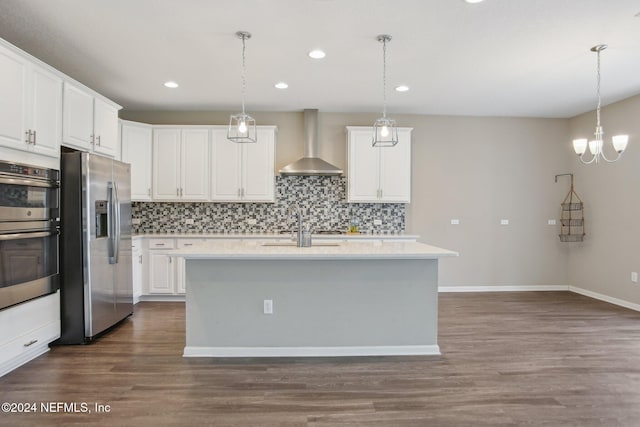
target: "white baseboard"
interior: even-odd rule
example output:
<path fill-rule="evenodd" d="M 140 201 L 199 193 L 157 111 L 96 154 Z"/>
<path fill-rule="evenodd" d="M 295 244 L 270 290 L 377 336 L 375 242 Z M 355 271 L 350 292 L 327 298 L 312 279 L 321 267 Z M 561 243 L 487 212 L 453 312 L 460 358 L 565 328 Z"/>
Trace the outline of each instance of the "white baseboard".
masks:
<path fill-rule="evenodd" d="M 592 298 L 627 308 L 636 311 L 640 311 L 640 304 L 633 303 L 588 290 L 573 286 L 569 286 L 569 291 L 576 293 Z"/>
<path fill-rule="evenodd" d="M 139 298 L 139 302 L 185 302 L 185 295 L 141 295 Z"/>
<path fill-rule="evenodd" d="M 508 285 L 504 286 L 438 286 L 438 292 L 506 292 L 529 291 L 568 291 L 570 286 L 564 285 Z"/>
<path fill-rule="evenodd" d="M 440 350 L 438 345 L 410 345 L 405 346 L 347 346 L 325 347 L 213 347 L 185 346 L 183 356 L 186 357 L 326 357 L 349 356 L 389 356 L 422 355 L 441 355 Z"/>

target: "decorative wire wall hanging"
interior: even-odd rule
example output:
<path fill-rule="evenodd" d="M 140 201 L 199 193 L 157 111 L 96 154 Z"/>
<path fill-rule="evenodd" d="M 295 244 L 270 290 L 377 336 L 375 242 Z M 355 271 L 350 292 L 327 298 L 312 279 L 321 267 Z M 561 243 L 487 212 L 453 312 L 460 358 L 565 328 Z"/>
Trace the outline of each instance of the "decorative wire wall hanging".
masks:
<path fill-rule="evenodd" d="M 561 228 L 559 236 L 561 242 L 582 242 L 585 236 L 584 217 L 584 204 L 574 189 L 573 173 L 555 175 L 556 184 L 559 176 L 570 176 L 570 190 L 561 204 L 562 209 L 561 214 Z"/>

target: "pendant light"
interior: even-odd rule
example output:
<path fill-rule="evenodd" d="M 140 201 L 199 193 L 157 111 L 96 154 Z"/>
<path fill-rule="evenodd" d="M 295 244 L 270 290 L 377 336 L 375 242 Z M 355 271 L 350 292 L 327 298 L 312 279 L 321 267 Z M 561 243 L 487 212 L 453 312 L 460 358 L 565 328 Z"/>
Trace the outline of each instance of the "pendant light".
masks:
<path fill-rule="evenodd" d="M 391 39 L 390 35 L 383 34 L 377 36 L 377 40 L 383 44 L 383 116 L 375 121 L 373 131 L 373 136 L 372 145 L 375 147 L 392 147 L 396 145 L 398 141 L 397 129 L 395 120 L 387 118 L 386 113 L 386 45 Z"/>
<path fill-rule="evenodd" d="M 604 133 L 601 124 L 601 110 L 600 81 L 601 76 L 600 69 L 600 55 L 601 51 L 607 48 L 607 45 L 602 44 L 591 47 L 591 51 L 596 52 L 597 56 L 597 102 L 596 117 L 597 121 L 594 135 L 595 139 L 589 141 L 583 138 L 573 140 L 573 147 L 581 162 L 585 164 L 599 163 L 601 159 L 607 162 L 614 162 L 620 159 L 627 146 L 629 137 L 628 135 L 616 135 L 612 137 L 612 146 L 617 153 L 617 157 L 611 160 L 606 157 L 603 150 L 604 147 L 603 138 Z M 588 161 L 584 158 L 587 150 L 587 146 L 592 157 Z"/>
<path fill-rule="evenodd" d="M 253 143 L 257 142 L 256 125 L 255 119 L 245 113 L 245 95 L 246 83 L 245 74 L 246 70 L 245 63 L 245 41 L 251 37 L 251 33 L 244 31 L 239 31 L 234 34 L 242 40 L 242 112 L 238 114 L 232 115 L 230 117 L 227 139 L 237 143 Z"/>

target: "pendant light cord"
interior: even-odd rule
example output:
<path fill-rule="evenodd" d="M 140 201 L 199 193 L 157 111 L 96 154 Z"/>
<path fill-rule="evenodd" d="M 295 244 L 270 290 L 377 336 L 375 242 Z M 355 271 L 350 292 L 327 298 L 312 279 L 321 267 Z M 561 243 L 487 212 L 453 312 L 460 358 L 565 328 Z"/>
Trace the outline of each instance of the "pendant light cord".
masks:
<path fill-rule="evenodd" d="M 386 45 L 387 39 L 385 36 L 382 41 L 383 41 L 383 117 L 386 118 L 386 107 L 387 103 L 386 94 Z"/>
<path fill-rule="evenodd" d="M 597 116 L 597 128 L 599 129 L 601 126 L 600 116 L 601 104 L 600 85 L 601 87 L 600 79 L 601 81 L 601 74 L 600 67 L 601 69 L 600 60 L 600 55 L 601 51 L 599 49 L 597 52 L 597 108 L 596 112 Z"/>
<path fill-rule="evenodd" d="M 245 43 L 246 35 L 243 34 L 241 38 L 242 38 L 242 111 L 243 117 L 245 114 L 245 101 L 246 81 L 246 77 L 245 52 L 246 48 Z"/>

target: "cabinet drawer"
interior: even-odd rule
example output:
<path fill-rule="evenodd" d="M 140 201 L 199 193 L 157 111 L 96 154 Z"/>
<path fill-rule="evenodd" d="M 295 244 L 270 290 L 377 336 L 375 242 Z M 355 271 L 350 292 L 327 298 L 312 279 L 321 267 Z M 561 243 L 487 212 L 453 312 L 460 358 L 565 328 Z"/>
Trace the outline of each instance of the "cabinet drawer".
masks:
<path fill-rule="evenodd" d="M 207 242 L 207 239 L 177 239 L 177 248 L 181 249 L 186 248 L 200 247 L 204 246 Z"/>
<path fill-rule="evenodd" d="M 59 292 L 51 295 L 38 298 L 0 311 L 0 325 L 10 325 L 10 327 L 0 327 L 0 345 L 4 344 L 17 338 L 18 337 L 52 322 L 60 320 L 60 311 Z"/>
<path fill-rule="evenodd" d="M 17 358 L 23 354 L 28 352 L 34 348 L 50 342 L 60 337 L 60 320 L 57 320 L 41 327 L 26 334 L 20 336 L 11 341 L 0 346 L 0 365 L 11 359 Z"/>
<path fill-rule="evenodd" d="M 153 250 L 158 249 L 173 249 L 175 248 L 175 244 L 174 239 L 152 239 L 150 240 L 149 241 L 149 249 Z"/>

